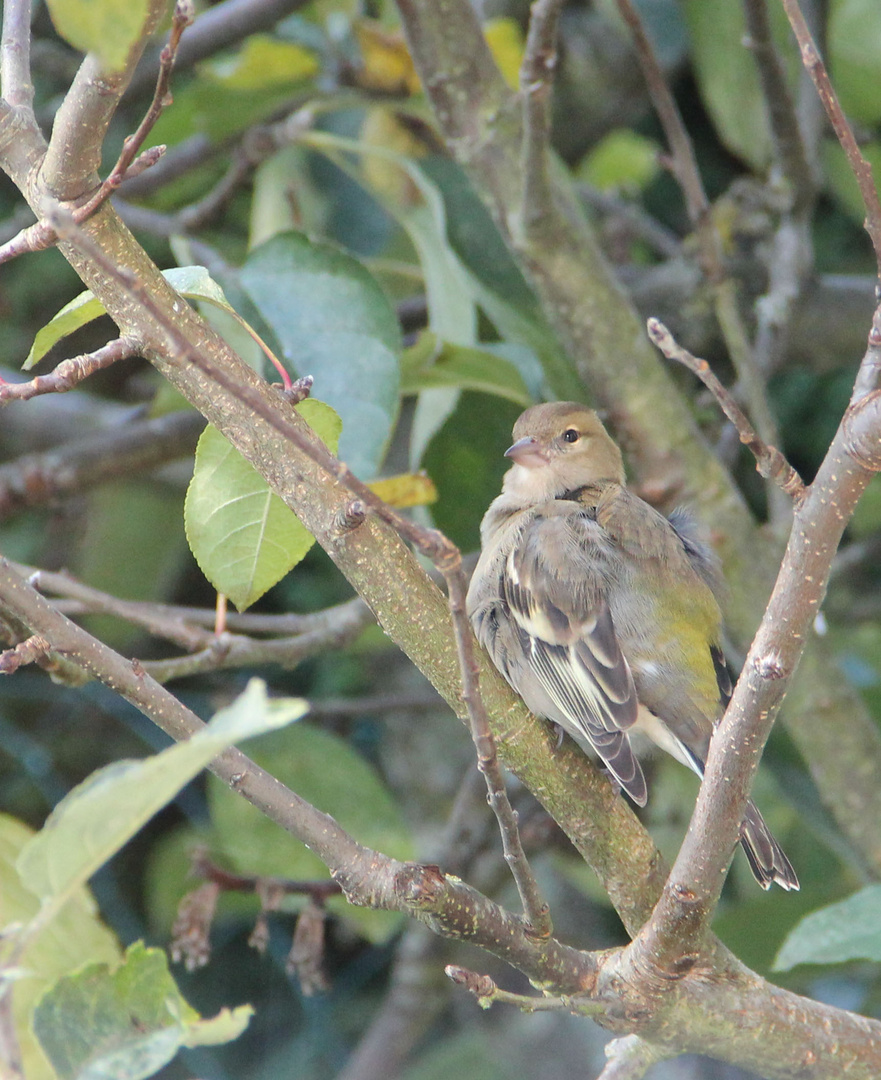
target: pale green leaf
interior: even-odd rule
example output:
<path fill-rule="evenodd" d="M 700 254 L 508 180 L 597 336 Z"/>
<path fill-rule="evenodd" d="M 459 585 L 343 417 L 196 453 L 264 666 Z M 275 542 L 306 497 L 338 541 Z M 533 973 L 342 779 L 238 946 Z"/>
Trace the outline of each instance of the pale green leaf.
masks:
<path fill-rule="evenodd" d="M 265 685 L 255 678 L 233 704 L 217 713 L 207 727 L 186 741 L 141 761 L 119 761 L 99 770 L 71 791 L 56 807 L 38 834 L 24 847 L 16 864 L 23 883 L 45 903 L 38 922 L 45 923 L 79 886 L 83 884 L 149 820 L 218 754 L 238 741 L 287 724 L 305 714 L 307 705 L 298 699 L 267 700 Z"/>
<path fill-rule="evenodd" d="M 128 0 L 124 4 L 118 0 L 46 0 L 52 20 L 59 35 L 77 50 L 97 56 L 105 72 L 116 72 L 124 68 L 131 48 L 139 39 L 146 26 L 150 8 L 149 0 Z"/>
<path fill-rule="evenodd" d="M 184 999 L 168 969 L 165 951 L 135 943 L 128 949 L 123 963 L 113 969 L 107 964 L 91 964 L 64 978 L 44 994 L 34 1013 L 34 1031 L 60 1080 L 141 1080 L 152 1075 L 172 1059 L 182 1046 L 211 1045 L 236 1038 L 246 1028 L 253 1011 L 249 1006 L 224 1011 L 212 1020 L 203 1021 Z"/>
<path fill-rule="evenodd" d="M 774 964 L 774 970 L 787 970 L 801 963 L 827 964 L 862 959 L 881 961 L 881 885 L 873 884 L 862 889 L 846 899 L 811 912 L 797 924 L 782 945 Z"/>
<path fill-rule="evenodd" d="M 43 327 L 38 331 L 22 369 L 28 370 L 37 364 L 56 343 L 96 319 L 106 314 L 104 306 L 91 291 L 85 291 L 69 302 Z M 189 299 L 208 301 L 231 311 L 221 288 L 211 277 L 206 268 L 199 266 L 174 267 L 163 272 L 163 275 L 176 290 Z"/>
<path fill-rule="evenodd" d="M 473 390 L 496 395 L 526 407 L 532 403 L 533 398 L 516 366 L 507 359 L 485 348 L 459 346 L 440 340 L 431 332 L 424 332 L 413 346 L 402 354 L 402 395 L 414 394 L 428 388 L 453 388 Z"/>
<path fill-rule="evenodd" d="M 58 1080 L 32 1032 L 31 1019 L 36 1001 L 58 978 L 90 961 L 117 963 L 122 955 L 116 936 L 102 920 L 90 891 L 84 886 L 74 891 L 55 919 L 29 940 L 17 964 L 28 976 L 17 981 L 12 998 L 13 1020 L 27 1080 Z M 38 913 L 41 904 L 36 896 L 24 887 L 16 871 L 16 861 L 22 849 L 33 838 L 34 830 L 6 814 L 0 814 L 0 928 L 10 937 L 13 925 L 26 926 Z"/>
<path fill-rule="evenodd" d="M 308 552 L 315 540 L 292 511 L 269 487 L 266 481 L 213 426 L 207 426 L 197 445 L 194 472 L 185 500 L 185 525 L 188 542 L 199 567 L 214 587 L 229 597 L 240 611 L 252 604 L 291 570 Z M 299 403 L 297 410 L 331 451 L 335 452 L 340 435 L 341 421 L 335 411 L 323 402 L 311 398 Z"/>

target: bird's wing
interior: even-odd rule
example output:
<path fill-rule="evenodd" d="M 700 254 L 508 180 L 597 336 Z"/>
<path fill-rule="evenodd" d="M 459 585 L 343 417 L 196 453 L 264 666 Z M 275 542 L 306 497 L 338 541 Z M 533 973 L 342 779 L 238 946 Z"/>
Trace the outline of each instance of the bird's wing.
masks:
<path fill-rule="evenodd" d="M 534 678 L 554 709 L 553 719 L 577 740 L 591 745 L 629 796 L 639 805 L 646 804 L 645 780 L 626 733 L 637 719 L 638 703 L 632 675 L 618 642 L 609 605 L 585 550 L 582 515 L 574 514 L 574 521 L 537 517 L 507 557 L 503 575 L 503 597 L 510 612 L 524 662 L 525 679 Z M 580 578 L 573 583 L 554 570 L 562 565 L 567 574 Z M 525 687 L 517 687 L 528 702 L 530 696 Z"/>

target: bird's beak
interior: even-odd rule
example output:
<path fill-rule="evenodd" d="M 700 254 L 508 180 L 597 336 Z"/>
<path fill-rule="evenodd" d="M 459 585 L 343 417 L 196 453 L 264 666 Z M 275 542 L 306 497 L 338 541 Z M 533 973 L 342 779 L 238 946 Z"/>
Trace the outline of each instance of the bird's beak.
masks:
<path fill-rule="evenodd" d="M 506 452 L 504 456 L 512 459 L 517 464 L 527 468 L 536 468 L 547 464 L 549 460 L 549 454 L 547 448 L 539 444 L 534 437 L 524 437 L 511 446 Z"/>

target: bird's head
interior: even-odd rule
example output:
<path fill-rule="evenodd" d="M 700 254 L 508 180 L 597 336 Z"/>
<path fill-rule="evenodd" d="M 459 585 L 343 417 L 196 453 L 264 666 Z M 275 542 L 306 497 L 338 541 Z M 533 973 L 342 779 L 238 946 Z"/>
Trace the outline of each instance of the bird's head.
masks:
<path fill-rule="evenodd" d="M 515 423 L 513 431 L 514 443 L 504 454 L 515 463 L 505 476 L 504 489 L 506 493 L 524 497 L 531 502 L 546 501 L 590 483 L 603 481 L 624 482 L 624 470 L 621 452 L 608 434 L 594 411 L 580 404 L 571 402 L 558 402 L 533 406 L 524 412 Z"/>

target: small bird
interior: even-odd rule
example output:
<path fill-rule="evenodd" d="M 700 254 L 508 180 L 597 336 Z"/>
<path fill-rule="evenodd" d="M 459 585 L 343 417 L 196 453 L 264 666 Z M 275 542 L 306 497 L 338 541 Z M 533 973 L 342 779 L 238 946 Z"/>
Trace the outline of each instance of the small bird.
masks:
<path fill-rule="evenodd" d="M 513 428 L 514 443 L 504 454 L 514 462 L 504 477 L 502 493 L 491 504 L 481 524 L 482 551 L 468 591 L 467 608 L 475 633 L 498 669 L 534 713 L 557 724 L 584 749 L 598 756 L 620 787 L 641 807 L 648 799 L 644 774 L 630 739 L 638 731 L 702 777 L 712 733 L 730 698 L 733 684 L 720 647 L 721 611 L 714 592 L 720 581 L 716 557 L 698 540 L 688 515 L 679 511 L 668 520 L 626 488 L 622 455 L 593 410 L 574 402 L 534 405 L 520 416 Z M 751 800 L 741 827 L 741 843 L 756 881 L 766 890 L 774 881 L 788 891 L 800 888 L 795 871 Z"/>

